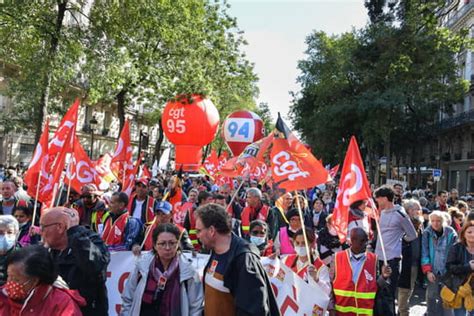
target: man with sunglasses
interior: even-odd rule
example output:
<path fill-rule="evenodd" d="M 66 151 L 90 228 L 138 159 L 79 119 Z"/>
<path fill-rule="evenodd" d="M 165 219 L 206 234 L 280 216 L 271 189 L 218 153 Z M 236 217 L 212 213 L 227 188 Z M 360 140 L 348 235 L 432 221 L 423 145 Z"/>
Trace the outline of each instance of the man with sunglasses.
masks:
<path fill-rule="evenodd" d="M 83 186 L 81 190 L 81 197 L 78 201 L 73 204 L 73 208 L 74 208 L 78 211 L 80 220 L 79 224 L 91 229 L 95 232 L 100 232 L 100 228 L 103 223 L 105 219 L 104 216 L 106 212 L 106 206 L 104 202 L 100 197 L 101 193 L 97 188 L 96 184 L 88 184 Z"/>

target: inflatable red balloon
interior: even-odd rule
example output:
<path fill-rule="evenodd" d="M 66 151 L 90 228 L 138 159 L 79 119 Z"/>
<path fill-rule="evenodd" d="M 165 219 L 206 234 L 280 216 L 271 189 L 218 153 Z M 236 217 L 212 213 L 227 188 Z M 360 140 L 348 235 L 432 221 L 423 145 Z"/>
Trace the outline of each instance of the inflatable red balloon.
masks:
<path fill-rule="evenodd" d="M 209 100 L 200 95 L 192 95 L 190 96 L 179 96 L 174 100 L 167 103 L 164 109 L 162 117 L 162 122 L 164 133 L 169 140 L 176 148 L 175 167 L 178 171 L 182 165 L 184 171 L 198 171 L 202 156 L 202 147 L 210 143 L 214 138 L 218 128 L 219 122 L 219 114 L 213 103 Z"/>
<path fill-rule="evenodd" d="M 250 111 L 246 111 L 242 110 L 231 113 L 224 122 L 223 127 L 223 136 L 229 148 L 234 156 L 238 156 L 245 148 L 248 145 L 262 138 L 265 133 L 264 125 L 262 119 L 256 114 Z"/>

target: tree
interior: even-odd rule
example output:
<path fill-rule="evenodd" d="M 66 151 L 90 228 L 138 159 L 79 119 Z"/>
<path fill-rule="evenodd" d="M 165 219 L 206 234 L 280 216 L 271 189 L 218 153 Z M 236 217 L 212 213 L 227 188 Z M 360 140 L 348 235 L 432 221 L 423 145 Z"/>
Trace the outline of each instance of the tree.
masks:
<path fill-rule="evenodd" d="M 230 109 L 239 104 L 255 104 L 253 99 L 257 92 L 255 85 L 256 79 L 252 66 L 241 52 L 239 47 L 245 43 L 236 25 L 236 20 L 228 15 L 226 11 L 227 6 L 199 0 L 155 1 L 146 3 L 137 0 L 124 2 L 96 1 L 91 13 L 90 39 L 88 53 L 87 73 L 90 79 L 90 92 L 89 97 L 92 101 L 111 102 L 115 101 L 122 127 L 125 117 L 125 112 L 128 106 L 138 104 L 155 113 L 148 115 L 158 123 L 161 118 L 161 109 L 167 101 L 180 94 L 200 93 L 209 96 L 219 109 L 222 116 Z M 160 137 L 156 146 L 155 157 L 159 158 L 159 150 L 162 131 L 160 127 Z"/>
<path fill-rule="evenodd" d="M 361 30 L 331 37 L 321 32 L 312 33 L 307 39 L 307 58 L 299 63 L 302 74 L 299 79 L 303 87 L 301 93 L 296 96 L 291 110 L 294 125 L 325 160 L 341 160 L 350 134 L 357 135 L 367 152 L 372 168 L 377 165 L 379 156 L 387 156 L 387 177 L 390 177 L 392 154 L 402 155 L 408 147 L 413 148 L 416 164 L 419 168 L 420 149 L 432 134 L 436 117 L 440 111 L 449 112 L 454 104 L 460 101 L 467 90 L 466 82 L 457 75 L 456 55 L 468 44 L 465 33 L 455 34 L 437 26 L 434 7 L 411 3 L 411 6 L 393 7 L 395 20 L 381 18 Z"/>
<path fill-rule="evenodd" d="M 67 103 L 80 93 L 71 87 L 71 83 L 78 74 L 78 61 L 81 54 L 81 46 L 78 40 L 81 33 L 81 25 L 77 21 L 76 16 L 81 9 L 81 2 L 74 2 L 67 0 L 58 0 L 48 2 L 26 1 L 5 1 L 0 4 L 0 60 L 12 66 L 16 70 L 10 75 L 7 94 L 14 98 L 15 107 L 9 111 L 4 112 L 0 117 L 1 124 L 5 127 L 7 132 L 15 128 L 30 128 L 34 123 L 35 140 L 38 140 L 42 130 L 43 121 L 50 112 L 63 111 Z M 68 97 L 62 96 L 66 90 Z"/>

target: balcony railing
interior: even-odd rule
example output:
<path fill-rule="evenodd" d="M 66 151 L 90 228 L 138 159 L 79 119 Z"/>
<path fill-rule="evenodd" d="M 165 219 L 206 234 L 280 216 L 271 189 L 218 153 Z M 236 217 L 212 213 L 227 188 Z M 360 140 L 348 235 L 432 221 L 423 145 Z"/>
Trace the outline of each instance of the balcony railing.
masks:
<path fill-rule="evenodd" d="M 463 125 L 465 124 L 474 123 L 474 110 L 468 110 L 470 111 L 463 112 L 455 116 L 444 119 L 440 122 L 440 128 L 443 129 L 447 129 Z"/>
<path fill-rule="evenodd" d="M 470 1 L 470 2 L 466 4 L 458 11 L 453 15 L 449 17 L 446 23 L 446 27 L 451 27 L 458 21 L 466 14 L 472 9 L 474 8 L 474 1 Z"/>

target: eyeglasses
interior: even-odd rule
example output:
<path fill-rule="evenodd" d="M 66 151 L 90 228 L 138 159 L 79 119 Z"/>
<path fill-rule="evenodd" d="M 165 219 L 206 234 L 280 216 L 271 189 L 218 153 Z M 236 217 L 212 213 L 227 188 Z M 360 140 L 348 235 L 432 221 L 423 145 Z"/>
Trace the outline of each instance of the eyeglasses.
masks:
<path fill-rule="evenodd" d="M 55 223 L 53 223 L 45 225 L 40 225 L 40 229 L 43 230 L 48 227 L 59 224 L 61 223 L 57 222 Z"/>
<path fill-rule="evenodd" d="M 166 242 L 160 242 L 156 244 L 159 248 L 172 248 L 177 247 L 175 246 L 179 243 L 176 241 L 166 241 L 168 242 L 164 241 Z"/>

